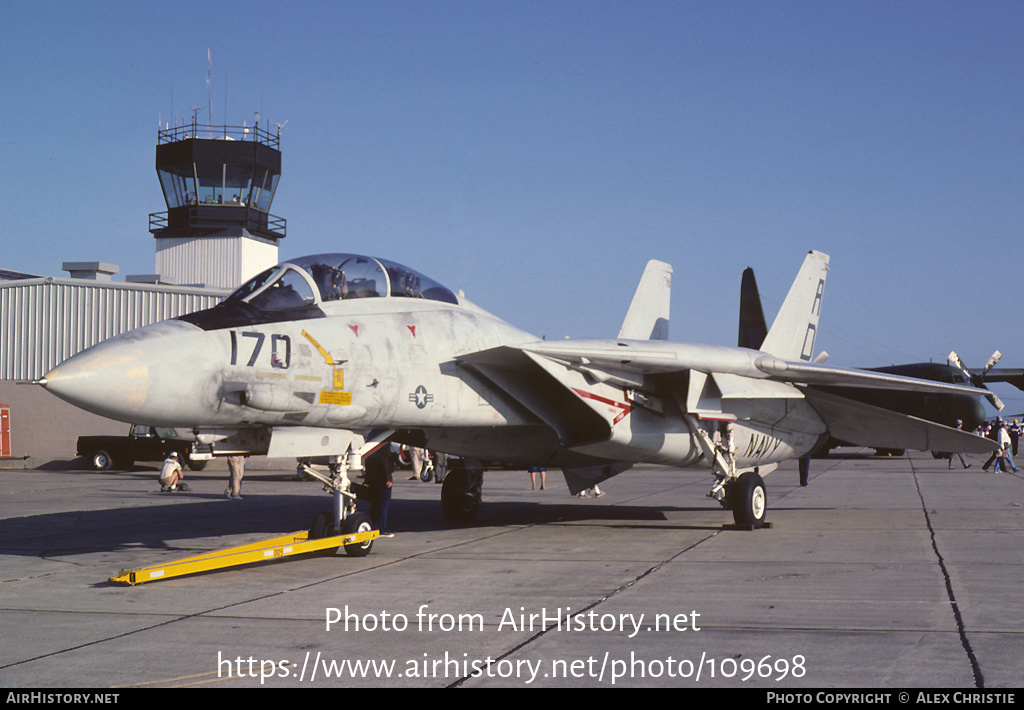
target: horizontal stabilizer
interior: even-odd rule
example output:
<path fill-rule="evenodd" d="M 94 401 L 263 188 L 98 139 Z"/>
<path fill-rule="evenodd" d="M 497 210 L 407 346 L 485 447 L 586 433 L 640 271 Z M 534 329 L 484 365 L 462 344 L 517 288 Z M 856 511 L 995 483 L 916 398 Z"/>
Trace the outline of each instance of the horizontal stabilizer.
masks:
<path fill-rule="evenodd" d="M 985 454 L 989 454 L 997 448 L 996 442 L 967 432 L 847 399 L 836 395 L 808 388 L 804 390 L 806 399 L 822 418 L 832 436 L 855 445 L 874 448 L 886 448 Z"/>

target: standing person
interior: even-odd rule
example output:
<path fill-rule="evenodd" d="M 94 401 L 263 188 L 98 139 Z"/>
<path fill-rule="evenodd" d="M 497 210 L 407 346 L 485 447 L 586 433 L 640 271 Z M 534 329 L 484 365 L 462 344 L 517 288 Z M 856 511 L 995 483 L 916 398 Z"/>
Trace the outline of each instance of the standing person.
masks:
<path fill-rule="evenodd" d="M 394 537 L 387 531 L 388 517 L 391 503 L 393 482 L 392 473 L 391 458 L 386 446 L 382 446 L 364 459 L 364 479 L 370 490 L 370 511 L 371 523 L 375 529 L 379 531 L 380 537 Z"/>
<path fill-rule="evenodd" d="M 190 490 L 188 486 L 183 481 L 183 470 L 178 458 L 178 453 L 172 451 L 164 461 L 161 470 L 159 477 L 162 492 L 181 490 L 186 492 Z"/>
<path fill-rule="evenodd" d="M 229 486 L 225 491 L 225 495 L 228 499 L 239 500 L 244 499 L 240 494 L 241 481 L 244 474 L 244 469 L 246 456 L 238 455 L 227 456 L 229 471 Z"/>
<path fill-rule="evenodd" d="M 971 464 L 966 463 L 962 453 L 956 452 L 955 454 L 951 452 L 948 456 L 948 468 L 952 469 L 953 456 L 955 455 L 959 457 L 961 463 L 964 469 L 970 468 Z M 956 428 L 962 430 L 962 420 L 957 419 L 956 422 Z"/>
<path fill-rule="evenodd" d="M 531 489 L 536 491 L 536 476 L 539 472 L 541 482 L 540 489 L 544 491 L 546 482 L 546 468 L 538 466 L 531 466 L 529 470 L 531 482 Z"/>
<path fill-rule="evenodd" d="M 999 470 L 999 464 L 1002 463 L 1004 470 L 1008 465 L 1015 473 L 1019 470 L 1013 459 L 1011 450 L 1012 444 L 1007 424 L 1003 422 L 999 429 L 997 441 L 1003 453 L 996 465 L 996 470 Z"/>
<path fill-rule="evenodd" d="M 412 466 L 413 474 L 408 480 L 419 480 L 424 466 L 426 453 L 424 448 L 420 447 L 411 447 L 410 451 L 410 455 Z"/>
<path fill-rule="evenodd" d="M 995 426 L 989 427 L 987 431 L 985 431 L 984 436 L 994 441 L 998 442 L 998 432 L 1002 419 L 997 419 Z M 998 450 L 993 453 L 985 463 L 982 469 L 984 472 L 988 472 L 989 467 L 994 463 L 999 455 Z"/>
<path fill-rule="evenodd" d="M 799 459 L 799 469 L 800 487 L 807 487 L 808 483 L 811 455 L 807 454 Z"/>

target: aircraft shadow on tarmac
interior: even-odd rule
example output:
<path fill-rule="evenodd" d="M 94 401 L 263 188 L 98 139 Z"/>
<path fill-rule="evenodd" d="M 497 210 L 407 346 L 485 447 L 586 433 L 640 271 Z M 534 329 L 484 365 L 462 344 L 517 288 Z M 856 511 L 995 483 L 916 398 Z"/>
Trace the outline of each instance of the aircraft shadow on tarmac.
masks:
<path fill-rule="evenodd" d="M 312 485 L 308 494 L 291 495 L 260 494 L 258 484 L 250 487 L 243 502 L 226 501 L 222 493 L 205 492 L 216 479 L 216 491 L 223 482 L 223 473 L 189 474 L 194 491 L 186 493 L 133 492 L 131 497 L 165 496 L 166 502 L 136 505 L 129 501 L 110 507 L 44 513 L 0 520 L 0 554 L 20 556 L 57 557 L 141 549 L 180 551 L 185 554 L 239 544 L 238 536 L 265 535 L 269 537 L 305 529 L 316 514 L 329 506 L 329 501 Z M 485 500 L 475 521 L 462 527 L 445 520 L 439 500 L 402 498 L 400 488 L 390 508 L 390 532 L 414 534 L 461 528 L 565 524 L 582 524 L 664 528 L 668 513 L 707 512 L 708 506 L 693 508 L 614 505 L 593 500 L 580 501 L 552 491 L 547 500 Z M 116 474 L 135 480 L 152 478 L 151 471 L 135 471 Z M 718 530 L 722 527 L 701 525 L 671 525 L 675 528 Z M 288 480 L 288 475 L 266 477 L 262 480 Z M 97 506 L 95 502 L 86 500 L 82 508 Z M 359 502 L 360 509 L 368 511 L 368 503 Z M 557 495 L 565 496 L 565 503 L 553 499 Z"/>

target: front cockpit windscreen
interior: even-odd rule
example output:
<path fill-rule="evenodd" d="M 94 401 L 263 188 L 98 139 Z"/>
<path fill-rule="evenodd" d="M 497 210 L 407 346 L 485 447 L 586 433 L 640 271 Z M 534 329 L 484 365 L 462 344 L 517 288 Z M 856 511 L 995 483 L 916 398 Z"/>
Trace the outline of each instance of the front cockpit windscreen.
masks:
<path fill-rule="evenodd" d="M 286 264 L 268 269 L 249 280 L 226 298 L 225 303 L 235 303 L 243 301 L 260 310 L 271 311 L 305 307 L 315 303 L 315 296 L 312 288 L 301 272 L 297 269 Z"/>
<path fill-rule="evenodd" d="M 318 301 L 327 302 L 351 299 L 392 297 L 419 298 L 455 304 L 459 301 L 449 289 L 415 271 L 391 261 L 350 254 L 326 254 L 299 258 L 268 269 L 241 286 L 226 299 L 225 303 L 244 301 L 261 310 L 282 310 L 312 305 Z"/>

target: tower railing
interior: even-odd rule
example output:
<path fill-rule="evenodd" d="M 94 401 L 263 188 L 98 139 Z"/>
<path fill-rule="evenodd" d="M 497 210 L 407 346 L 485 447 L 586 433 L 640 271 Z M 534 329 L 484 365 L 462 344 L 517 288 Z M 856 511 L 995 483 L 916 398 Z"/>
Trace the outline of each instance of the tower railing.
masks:
<path fill-rule="evenodd" d="M 286 237 L 286 220 L 282 218 L 251 207 L 223 205 L 199 205 L 181 207 L 163 212 L 149 214 L 149 231 L 154 232 L 170 229 L 186 229 L 192 231 L 215 228 L 220 224 L 237 224 L 256 234 L 267 235 L 280 239 Z"/>
<path fill-rule="evenodd" d="M 279 150 L 280 133 L 274 134 L 260 127 L 258 122 L 251 126 L 244 125 L 240 126 L 228 125 L 201 125 L 194 121 L 189 125 L 169 127 L 158 130 L 158 144 L 167 144 L 191 138 L 197 139 L 253 141 L 272 148 Z"/>

